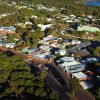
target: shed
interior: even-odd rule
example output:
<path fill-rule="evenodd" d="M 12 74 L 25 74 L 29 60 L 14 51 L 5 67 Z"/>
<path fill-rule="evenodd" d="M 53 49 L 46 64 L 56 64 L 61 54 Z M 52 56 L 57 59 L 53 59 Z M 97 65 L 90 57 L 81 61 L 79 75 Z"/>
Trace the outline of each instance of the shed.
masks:
<path fill-rule="evenodd" d="M 89 81 L 83 81 L 79 82 L 79 83 L 83 89 L 88 89 L 93 87 L 93 84 Z"/>
<path fill-rule="evenodd" d="M 73 73 L 72 76 L 77 77 L 75 78 L 79 79 L 79 81 L 83 80 L 87 80 L 91 78 L 90 77 L 82 72 L 76 72 L 78 73 Z"/>

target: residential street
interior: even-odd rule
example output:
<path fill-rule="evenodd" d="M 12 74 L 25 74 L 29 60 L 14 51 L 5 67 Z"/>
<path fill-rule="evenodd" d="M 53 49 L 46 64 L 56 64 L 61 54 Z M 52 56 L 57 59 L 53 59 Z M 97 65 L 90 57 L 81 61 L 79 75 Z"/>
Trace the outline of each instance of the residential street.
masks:
<path fill-rule="evenodd" d="M 64 87 L 63 87 L 56 82 L 53 78 L 48 75 L 47 74 L 46 81 L 48 85 L 49 85 L 51 89 L 57 91 L 55 92 L 59 92 L 61 100 L 70 100 L 70 99 L 65 90 Z"/>

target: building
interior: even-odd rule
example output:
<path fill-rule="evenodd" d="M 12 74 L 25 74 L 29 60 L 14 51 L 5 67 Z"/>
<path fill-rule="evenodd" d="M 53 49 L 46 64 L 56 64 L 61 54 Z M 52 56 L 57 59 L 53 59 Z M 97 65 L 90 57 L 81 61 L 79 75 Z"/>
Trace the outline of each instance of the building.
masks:
<path fill-rule="evenodd" d="M 89 81 L 83 81 L 79 82 L 79 83 L 83 89 L 88 89 L 93 87 L 93 84 Z"/>
<path fill-rule="evenodd" d="M 100 32 L 100 29 L 95 27 L 87 26 L 79 26 L 78 29 L 78 31 L 82 31 L 89 32 Z"/>
<path fill-rule="evenodd" d="M 0 27 L 0 33 L 3 34 L 8 34 L 13 33 L 14 34 L 16 30 L 17 29 L 13 26 L 7 27 L 2 27 L 4 26 Z"/>
<path fill-rule="evenodd" d="M 52 27 L 52 24 L 42 25 L 44 24 L 39 24 L 37 25 L 40 29 L 41 27 L 41 31 L 46 31 L 44 30 Z"/>
<path fill-rule="evenodd" d="M 77 40 L 72 40 L 71 44 L 74 45 L 81 44 L 81 41 Z"/>
<path fill-rule="evenodd" d="M 70 62 L 65 62 L 58 65 L 59 67 L 64 69 L 67 73 L 73 73 L 80 72 L 84 70 L 85 70 L 85 65 L 84 64 L 79 62 L 75 60 L 76 61 Z"/>
<path fill-rule="evenodd" d="M 41 45 L 39 48 L 42 50 L 46 51 L 50 51 L 51 48 L 47 45 Z"/>
<path fill-rule="evenodd" d="M 72 76 L 76 78 L 80 81 L 86 80 L 90 80 L 92 78 L 82 72 L 76 72 L 78 73 L 73 73 Z"/>
<path fill-rule="evenodd" d="M 2 45 L 5 46 L 7 48 L 14 48 L 15 46 L 15 44 L 13 43 L 9 43 L 11 42 L 7 43 L 7 42 Z"/>
<path fill-rule="evenodd" d="M 75 61 L 74 57 L 67 57 L 65 56 L 63 57 L 56 61 L 60 63 L 63 62 L 71 62 Z"/>

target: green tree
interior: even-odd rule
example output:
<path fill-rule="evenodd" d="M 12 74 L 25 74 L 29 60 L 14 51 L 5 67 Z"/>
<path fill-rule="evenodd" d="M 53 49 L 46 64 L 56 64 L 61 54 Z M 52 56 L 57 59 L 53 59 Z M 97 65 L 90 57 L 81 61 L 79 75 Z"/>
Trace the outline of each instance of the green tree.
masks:
<path fill-rule="evenodd" d="M 100 46 L 99 46 L 95 48 L 93 52 L 94 55 L 100 57 Z"/>
<path fill-rule="evenodd" d="M 46 87 L 45 81 L 44 81 L 46 74 L 46 72 L 42 71 L 37 75 L 31 73 L 31 70 L 29 66 L 24 62 L 22 61 L 24 60 L 16 56 L 15 55 L 11 56 L 10 57 L 3 53 L 0 53 L 0 63 L 1 61 L 0 66 L 0 99 L 5 98 L 9 98 L 7 97 L 11 98 L 13 97 L 17 98 L 26 97 L 28 96 L 25 94 L 30 94 L 31 96 L 35 95 L 42 96 L 40 95 L 45 94 L 46 97 L 46 95 L 47 89 L 43 87 Z"/>
<path fill-rule="evenodd" d="M 74 78 L 71 78 L 70 81 L 70 83 L 73 95 L 75 94 L 73 93 L 77 93 L 75 92 L 79 91 L 80 87 L 78 79 Z"/>
<path fill-rule="evenodd" d="M 96 96 L 97 100 L 100 100 L 100 88 L 98 88 L 96 92 Z"/>

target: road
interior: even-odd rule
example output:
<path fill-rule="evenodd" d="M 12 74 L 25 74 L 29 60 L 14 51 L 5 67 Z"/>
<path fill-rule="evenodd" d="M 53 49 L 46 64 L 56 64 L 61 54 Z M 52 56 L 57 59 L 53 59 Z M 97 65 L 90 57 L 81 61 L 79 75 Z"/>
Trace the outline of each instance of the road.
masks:
<path fill-rule="evenodd" d="M 48 75 L 46 77 L 46 82 L 52 90 L 53 90 L 59 93 L 60 95 L 60 100 L 70 100 L 69 96 L 67 95 L 65 90 L 63 86 L 59 85 L 53 78 Z"/>

